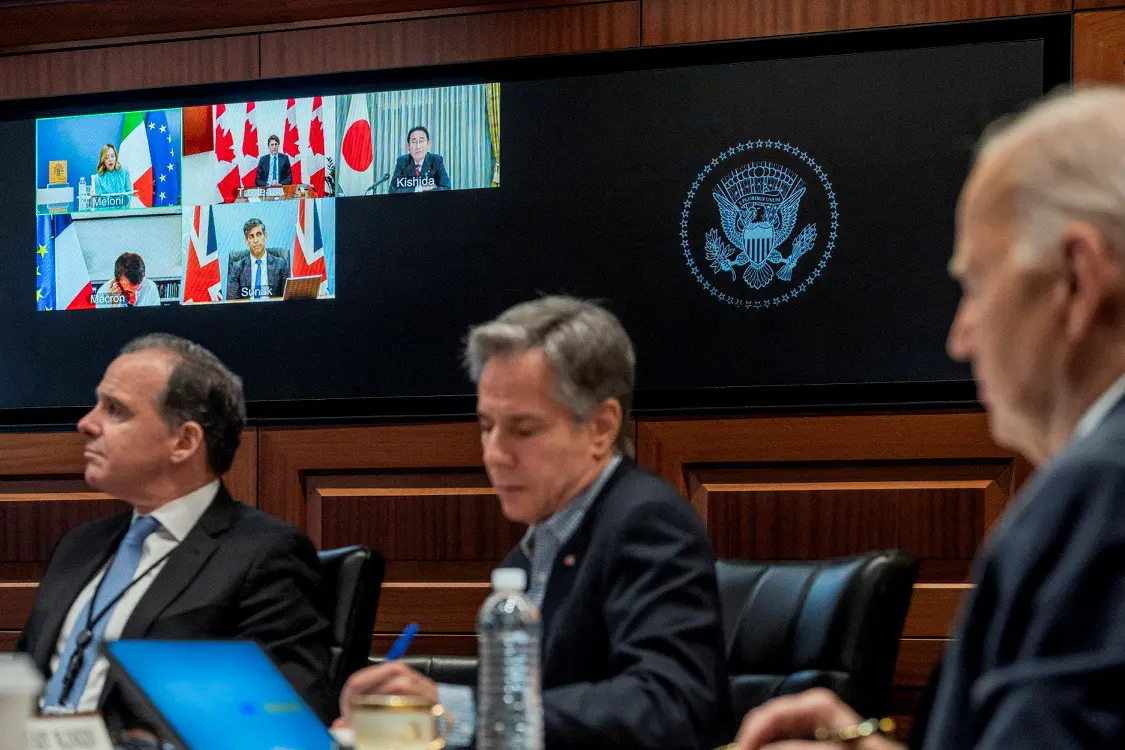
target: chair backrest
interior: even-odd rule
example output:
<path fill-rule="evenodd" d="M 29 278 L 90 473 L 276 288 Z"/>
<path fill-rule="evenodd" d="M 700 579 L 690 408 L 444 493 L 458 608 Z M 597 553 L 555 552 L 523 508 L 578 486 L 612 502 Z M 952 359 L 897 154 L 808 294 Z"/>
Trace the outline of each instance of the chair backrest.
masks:
<path fill-rule="evenodd" d="M 720 561 L 716 567 L 721 600 L 733 709 L 737 717 L 774 696 L 795 693 L 817 685 L 832 689 L 864 716 L 884 715 L 902 631 L 918 570 L 918 560 L 898 550 L 886 550 L 844 559 L 784 562 Z"/>
<path fill-rule="evenodd" d="M 323 551 L 318 554 L 324 569 L 324 611 L 330 621 L 333 641 L 329 674 L 331 686 L 337 699 L 347 677 L 367 664 L 373 630 L 385 568 L 384 558 L 379 552 L 358 546 Z"/>
<path fill-rule="evenodd" d="M 461 685 L 477 688 L 478 657 L 465 656 L 442 656 L 420 655 L 411 657 L 403 657 L 401 661 L 423 675 L 438 683 Z M 371 657 L 369 661 L 372 665 L 382 663 L 386 660 L 381 657 Z"/>

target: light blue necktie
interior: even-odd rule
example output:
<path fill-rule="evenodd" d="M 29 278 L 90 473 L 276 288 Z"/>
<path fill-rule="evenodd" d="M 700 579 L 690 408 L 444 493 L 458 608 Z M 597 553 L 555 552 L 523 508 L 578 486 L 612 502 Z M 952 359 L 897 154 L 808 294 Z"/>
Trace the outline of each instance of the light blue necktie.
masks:
<path fill-rule="evenodd" d="M 277 155 L 271 155 L 271 169 L 269 182 L 275 183 L 278 181 L 277 170 Z"/>
<path fill-rule="evenodd" d="M 72 629 L 57 666 L 48 684 L 44 699 L 44 707 L 77 706 L 83 693 L 109 621 L 121 595 L 132 583 L 141 559 L 144 541 L 160 527 L 160 522 L 150 516 L 137 516 L 121 542 L 109 568 L 91 600 L 83 607 Z M 68 695 L 62 695 L 67 672 L 77 670 Z M 88 632 L 86 628 L 92 611 L 97 620 Z M 81 661 L 75 661 L 75 653 L 82 653 Z"/>
<path fill-rule="evenodd" d="M 254 298 L 260 298 L 262 295 L 261 286 L 262 288 L 262 260 L 258 258 L 255 262 L 254 287 Z"/>

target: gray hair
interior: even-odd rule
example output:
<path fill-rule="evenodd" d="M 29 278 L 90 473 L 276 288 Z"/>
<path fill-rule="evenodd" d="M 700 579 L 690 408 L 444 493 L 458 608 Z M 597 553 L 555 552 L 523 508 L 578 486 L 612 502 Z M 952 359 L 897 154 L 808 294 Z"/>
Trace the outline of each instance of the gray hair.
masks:
<path fill-rule="evenodd" d="M 240 441 L 240 434 L 246 423 L 246 411 L 241 379 L 230 371 L 215 355 L 201 345 L 180 337 L 164 333 L 155 333 L 134 339 L 121 350 L 121 355 L 150 350 L 166 351 L 178 356 L 165 388 L 157 403 L 165 422 L 172 428 L 177 428 L 189 421 L 197 422 L 203 429 L 209 467 L 220 476 L 230 468 Z"/>
<path fill-rule="evenodd" d="M 478 382 L 481 371 L 489 357 L 539 348 L 543 350 L 552 369 L 557 398 L 572 414 L 577 423 L 584 423 L 596 408 L 610 398 L 616 399 L 622 407 L 622 423 L 614 445 L 623 453 L 632 456 L 632 442 L 628 436 L 629 418 L 635 380 L 635 356 L 632 343 L 620 322 L 613 314 L 593 302 L 565 296 L 549 296 L 513 306 L 492 321 L 473 327 L 466 338 L 465 364 L 474 383 Z"/>
<path fill-rule="evenodd" d="M 1102 86 L 1081 89 L 1064 88 L 1044 98 L 1018 117 L 1007 120 L 986 134 L 978 149 L 977 163 L 1003 156 L 1010 158 L 1011 170 L 1006 174 L 1016 220 L 1022 224 L 1019 261 L 1041 264 L 1068 224 L 1077 221 L 1087 222 L 1097 230 L 1121 260 L 1125 261 L 1125 88 Z"/>

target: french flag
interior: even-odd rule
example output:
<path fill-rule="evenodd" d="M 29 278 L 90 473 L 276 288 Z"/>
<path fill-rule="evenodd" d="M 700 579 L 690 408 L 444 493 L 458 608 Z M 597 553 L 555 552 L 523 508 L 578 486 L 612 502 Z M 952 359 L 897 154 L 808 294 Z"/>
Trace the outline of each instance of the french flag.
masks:
<path fill-rule="evenodd" d="M 40 269 L 53 271 L 53 288 L 46 280 L 37 290 L 37 301 L 39 310 L 64 309 L 91 309 L 95 307 L 93 300 L 93 286 L 72 219 L 70 215 L 39 216 L 38 243 L 38 253 L 41 258 Z"/>
<path fill-rule="evenodd" d="M 185 271 L 182 303 L 221 301 L 223 297 L 222 293 L 218 251 L 211 207 L 206 207 L 206 216 L 203 212 L 203 207 L 195 205 L 189 235 L 189 243 Z"/>
<path fill-rule="evenodd" d="M 320 276 L 321 280 L 318 295 L 327 294 L 327 280 L 326 263 L 317 205 L 315 200 L 303 200 L 299 202 L 297 227 L 291 261 L 291 273 L 293 277 Z"/>

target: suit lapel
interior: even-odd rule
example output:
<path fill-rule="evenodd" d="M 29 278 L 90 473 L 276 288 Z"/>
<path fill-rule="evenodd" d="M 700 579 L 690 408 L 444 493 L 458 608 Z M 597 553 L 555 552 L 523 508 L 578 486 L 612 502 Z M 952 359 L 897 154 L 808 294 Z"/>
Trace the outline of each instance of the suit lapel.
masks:
<path fill-rule="evenodd" d="M 624 458 L 609 477 L 588 510 L 578 529 L 556 556 L 544 596 L 541 617 L 543 640 L 543 663 L 550 657 L 557 637 L 551 625 L 562 603 L 571 592 L 578 573 L 586 561 L 590 543 L 598 517 L 616 485 L 632 465 L 628 458 Z"/>
<path fill-rule="evenodd" d="M 122 639 L 133 639 L 145 637 L 154 623 L 167 607 L 177 600 L 186 587 L 197 577 L 219 546 L 215 538 L 230 527 L 234 503 L 225 486 L 221 485 L 217 495 L 203 515 L 187 536 L 168 557 L 167 561 L 132 613 L 122 633 Z"/>
<path fill-rule="evenodd" d="M 38 629 L 38 637 L 32 656 L 36 663 L 45 673 L 49 673 L 50 660 L 68 612 L 82 590 L 115 551 L 131 522 L 132 512 L 127 512 L 113 518 L 110 533 L 98 539 L 90 541 L 95 554 L 83 557 L 77 565 L 66 571 L 50 589 L 41 591 L 39 600 L 47 603 L 44 621 Z"/>

